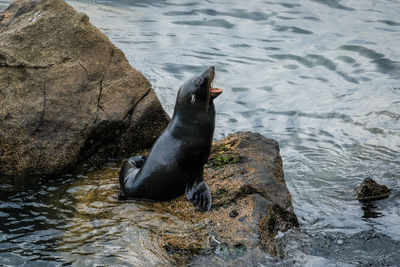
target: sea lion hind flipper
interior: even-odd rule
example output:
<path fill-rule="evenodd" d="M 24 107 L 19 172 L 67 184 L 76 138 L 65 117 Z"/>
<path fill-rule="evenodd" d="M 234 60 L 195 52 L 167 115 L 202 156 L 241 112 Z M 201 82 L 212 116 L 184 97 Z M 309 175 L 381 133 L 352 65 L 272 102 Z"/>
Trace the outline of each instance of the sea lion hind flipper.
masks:
<path fill-rule="evenodd" d="M 136 174 L 143 165 L 146 159 L 146 156 L 141 155 L 137 155 L 137 156 L 130 157 L 129 159 L 124 162 L 120 171 L 119 180 L 121 185 L 124 185 L 129 178 L 132 174 L 137 175 Z"/>
<path fill-rule="evenodd" d="M 127 160 L 128 161 L 132 164 L 136 166 L 136 167 L 140 169 L 143 165 L 146 159 L 146 156 L 142 155 L 137 155 L 132 157 Z"/>
<path fill-rule="evenodd" d="M 124 200 L 128 197 L 124 194 L 127 192 L 132 191 L 132 186 L 134 179 L 135 181 L 136 176 L 140 169 L 143 165 L 146 159 L 146 156 L 141 155 L 137 155 L 132 157 L 125 161 L 121 169 L 119 177 L 119 180 L 121 188 L 120 192 L 119 197 L 120 200 Z"/>
<path fill-rule="evenodd" d="M 212 199 L 210 191 L 208 186 L 206 182 L 202 181 L 201 183 L 197 184 L 194 185 L 191 189 L 187 189 L 186 192 L 186 198 L 191 202 L 192 202 L 195 207 L 202 212 L 209 211 L 211 207 Z"/>

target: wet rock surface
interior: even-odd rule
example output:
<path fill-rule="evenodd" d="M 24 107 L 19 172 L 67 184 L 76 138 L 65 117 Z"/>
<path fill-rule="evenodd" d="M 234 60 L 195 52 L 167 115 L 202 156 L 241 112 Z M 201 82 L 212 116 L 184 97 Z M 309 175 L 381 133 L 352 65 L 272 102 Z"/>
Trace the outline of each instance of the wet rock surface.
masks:
<path fill-rule="evenodd" d="M 0 15 L 0 173 L 12 176 L 21 176 L 29 174 L 49 174 L 66 171 L 89 159 L 104 159 L 126 155 L 151 145 L 166 126 L 169 119 L 160 104 L 149 82 L 142 74 L 131 67 L 120 49 L 116 48 L 103 33 L 89 23 L 89 19 L 86 15 L 78 12 L 61 0 L 25 1 L 17 0 Z"/>
<path fill-rule="evenodd" d="M 356 190 L 356 199 L 364 202 L 383 199 L 388 198 L 391 192 L 391 189 L 390 189 L 384 185 L 380 185 L 376 183 L 373 179 L 369 178 L 365 178 L 364 180 Z"/>

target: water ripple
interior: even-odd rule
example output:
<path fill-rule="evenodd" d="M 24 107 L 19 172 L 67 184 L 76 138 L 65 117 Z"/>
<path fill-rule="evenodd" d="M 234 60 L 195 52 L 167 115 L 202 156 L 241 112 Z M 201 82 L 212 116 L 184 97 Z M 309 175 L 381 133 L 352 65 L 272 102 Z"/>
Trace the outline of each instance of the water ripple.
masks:
<path fill-rule="evenodd" d="M 190 77 L 210 65 L 216 65 L 216 85 L 225 92 L 215 100 L 217 113 L 215 139 L 240 130 L 260 132 L 279 141 L 285 172 L 285 177 L 302 229 L 301 233 L 281 234 L 278 238 L 286 249 L 286 259 L 275 258 L 253 250 L 249 252 L 255 265 L 362 265 L 397 265 L 400 245 L 400 187 L 398 182 L 400 161 L 400 70 L 398 45 L 400 41 L 400 4 L 396 1 L 345 1 L 335 0 L 289 1 L 275 0 L 242 2 L 238 1 L 102 0 L 68 0 L 72 5 L 89 15 L 90 21 L 98 27 L 124 52 L 130 63 L 150 80 L 162 104 L 171 115 L 178 87 Z M 0 264 L 19 265 L 63 265 L 155 266 L 171 265 L 156 242 L 165 232 L 190 236 L 192 230 L 168 214 L 160 214 L 145 203 L 120 202 L 116 199 L 118 190 L 118 165 L 99 173 L 46 181 L 33 178 L 15 182 L 0 177 Z M 354 190 L 366 176 L 392 188 L 392 195 L 387 199 L 365 206 L 354 199 Z M 0 7 L 5 8 L 11 1 L 0 0 Z M 222 262 L 230 262 L 227 255 Z"/>
<path fill-rule="evenodd" d="M 197 10 L 185 11 L 172 11 L 164 13 L 164 15 L 169 16 L 192 16 L 200 14 L 205 14 L 211 16 L 226 16 L 243 19 L 247 19 L 255 21 L 259 21 L 266 20 L 272 15 L 270 14 L 266 14 L 258 11 L 254 12 L 248 12 L 247 10 L 241 9 L 233 9 L 232 12 L 223 12 L 217 11 L 213 9 L 195 9 Z"/>
<path fill-rule="evenodd" d="M 375 50 L 367 48 L 362 46 L 356 45 L 344 45 L 337 48 L 339 49 L 347 51 L 357 52 L 359 55 L 373 60 L 370 62 L 374 64 L 377 66 L 377 70 L 383 74 L 387 74 L 397 79 L 400 78 L 400 61 L 393 61 L 390 59 L 386 58 L 384 54 L 376 52 Z"/>
<path fill-rule="evenodd" d="M 276 31 L 281 32 L 291 32 L 301 34 L 314 34 L 312 33 L 314 32 L 310 31 L 294 26 L 281 26 L 275 25 L 273 29 Z"/>
<path fill-rule="evenodd" d="M 355 11 L 355 9 L 353 8 L 347 7 L 341 4 L 340 5 L 341 0 L 310 0 L 313 2 L 328 6 L 329 7 L 331 8 L 344 10 L 349 11 Z"/>
<path fill-rule="evenodd" d="M 229 29 L 234 27 L 234 24 L 231 23 L 226 20 L 222 19 L 211 19 L 209 20 L 198 20 L 178 21 L 172 21 L 172 23 L 180 25 L 202 26 L 213 27 L 220 27 Z"/>

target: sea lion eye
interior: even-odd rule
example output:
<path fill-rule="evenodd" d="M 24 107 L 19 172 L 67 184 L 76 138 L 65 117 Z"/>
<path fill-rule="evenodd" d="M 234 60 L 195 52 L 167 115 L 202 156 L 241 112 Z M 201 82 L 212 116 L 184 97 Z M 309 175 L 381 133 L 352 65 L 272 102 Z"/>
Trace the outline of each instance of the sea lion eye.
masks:
<path fill-rule="evenodd" d="M 195 94 L 192 94 L 191 101 L 192 104 L 194 104 L 196 100 Z"/>
<path fill-rule="evenodd" d="M 206 79 L 199 77 L 199 80 L 198 78 L 197 82 L 199 85 L 203 85 L 206 81 Z"/>

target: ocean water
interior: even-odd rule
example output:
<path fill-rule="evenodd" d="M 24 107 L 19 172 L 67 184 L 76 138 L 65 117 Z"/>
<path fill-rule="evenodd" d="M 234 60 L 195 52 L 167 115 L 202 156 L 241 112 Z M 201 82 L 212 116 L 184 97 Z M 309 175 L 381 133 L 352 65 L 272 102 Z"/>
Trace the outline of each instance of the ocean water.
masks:
<path fill-rule="evenodd" d="M 177 90 L 184 81 L 212 64 L 216 69 L 216 86 L 224 91 L 215 101 L 217 113 L 215 140 L 237 131 L 254 131 L 277 140 L 280 145 L 287 185 L 292 195 L 293 205 L 301 225 L 301 230 L 282 234 L 277 239 L 285 248 L 285 260 L 256 252 L 250 266 L 285 265 L 320 266 L 397 265 L 400 261 L 400 127 L 400 1 L 310 0 L 287 1 L 275 0 L 236 1 L 122 0 L 107 1 L 91 0 L 69 0 L 69 4 L 89 15 L 91 23 L 99 28 L 124 52 L 130 63 L 150 80 L 164 108 L 171 116 Z M 0 179 L 0 265 L 101 265 L 158 265 L 171 264 L 149 239 L 137 239 L 143 231 L 156 239 L 165 219 L 173 229 L 183 227 L 167 214 L 154 215 L 138 204 L 120 204 L 116 199 L 117 188 L 116 163 L 110 162 L 103 171 L 61 179 L 14 182 Z M 354 190 L 368 176 L 392 189 L 389 199 L 364 204 L 354 200 Z M 112 218 L 105 213 L 116 209 L 141 216 L 115 214 Z M 0 0 L 0 9 L 5 9 L 10 1 Z"/>

